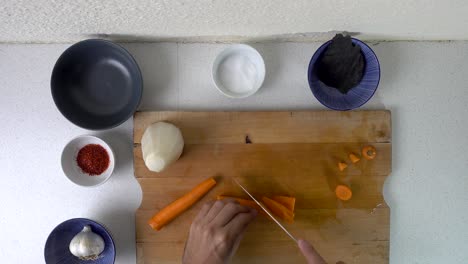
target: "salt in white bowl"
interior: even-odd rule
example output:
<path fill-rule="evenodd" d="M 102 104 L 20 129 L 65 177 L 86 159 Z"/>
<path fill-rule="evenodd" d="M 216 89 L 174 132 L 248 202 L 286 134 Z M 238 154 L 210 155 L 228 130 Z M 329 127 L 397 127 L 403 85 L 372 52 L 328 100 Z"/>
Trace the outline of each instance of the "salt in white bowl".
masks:
<path fill-rule="evenodd" d="M 213 64 L 212 73 L 213 80 L 218 90 L 227 97 L 234 98 L 244 98 L 252 95 L 258 91 L 262 85 L 265 77 L 265 66 L 263 58 L 258 51 L 249 45 L 241 44 L 236 44 L 230 46 L 221 52 L 216 58 Z"/>

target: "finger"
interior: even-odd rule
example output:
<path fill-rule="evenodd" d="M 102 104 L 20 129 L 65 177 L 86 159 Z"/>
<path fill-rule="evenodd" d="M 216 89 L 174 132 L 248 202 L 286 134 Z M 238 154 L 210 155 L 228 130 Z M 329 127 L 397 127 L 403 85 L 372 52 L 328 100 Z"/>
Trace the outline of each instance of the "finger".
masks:
<path fill-rule="evenodd" d="M 251 211 L 248 207 L 240 205 L 236 203 L 230 202 L 228 202 L 219 213 L 211 222 L 214 225 L 219 227 L 223 227 L 233 219 L 237 214 L 242 213 L 247 213 Z"/>
<path fill-rule="evenodd" d="M 214 202 L 213 206 L 210 209 L 202 221 L 206 223 L 210 223 L 219 213 L 225 205 L 225 202 L 220 200 L 219 200 L 215 202 Z"/>
<path fill-rule="evenodd" d="M 231 203 L 239 203 L 233 198 L 232 198 L 228 197 L 230 198 L 225 198 L 221 200 L 218 201 L 222 201 L 224 204 Z"/>
<path fill-rule="evenodd" d="M 237 238 L 236 238 L 231 251 L 233 252 L 231 256 L 231 257 L 234 255 L 238 248 L 247 228 L 248 228 L 248 224 L 246 224 L 240 231 L 240 232 L 237 236 Z M 254 215 L 254 219 L 258 213 L 255 209 L 251 208 L 250 209 L 251 213 Z"/>
<path fill-rule="evenodd" d="M 225 227 L 227 230 L 229 236 L 232 237 L 236 237 L 242 235 L 245 230 L 250 223 L 254 220 L 257 215 L 257 211 L 255 210 L 249 210 L 249 212 L 245 213 L 238 213 Z"/>
<path fill-rule="evenodd" d="M 249 225 L 245 225 L 244 229 L 242 230 L 241 230 L 240 234 L 237 234 L 237 237 L 234 238 L 234 242 L 229 250 L 230 254 L 229 253 L 228 259 L 231 260 L 235 254 L 244 236 L 246 230 L 248 226 Z"/>
<path fill-rule="evenodd" d="M 309 264 L 323 264 L 327 263 L 324 260 L 313 247 L 312 245 L 305 240 L 301 239 L 298 240 L 298 245 L 300 250 L 305 257 L 308 263 Z"/>
<path fill-rule="evenodd" d="M 203 220 L 215 202 L 216 201 L 209 201 L 203 205 L 201 209 L 197 215 L 194 220 L 194 222 L 199 222 Z"/>

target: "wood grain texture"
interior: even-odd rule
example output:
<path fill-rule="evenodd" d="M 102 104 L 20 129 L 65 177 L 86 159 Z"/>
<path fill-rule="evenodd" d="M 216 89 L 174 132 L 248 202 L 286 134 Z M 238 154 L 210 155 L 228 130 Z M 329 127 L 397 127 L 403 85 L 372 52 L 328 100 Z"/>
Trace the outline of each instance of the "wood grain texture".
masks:
<path fill-rule="evenodd" d="M 389 233 L 389 210 L 382 196 L 382 190 L 385 179 L 391 172 L 391 115 L 389 111 L 353 111 L 345 112 L 323 111 L 304 112 L 137 112 L 134 117 L 134 161 L 135 175 L 143 190 L 143 199 L 136 216 L 137 263 L 180 263 L 181 255 L 191 222 L 204 202 L 212 199 L 219 194 L 246 197 L 229 178 L 235 177 L 256 195 L 292 195 L 297 197 L 295 223 L 285 225 L 294 235 L 310 240 L 329 263 L 388 263 Z M 296 246 L 274 223 L 265 217 L 260 216 L 249 227 L 233 263 L 305 263 Z M 168 121 L 180 127 L 186 143 L 182 157 L 163 172 L 155 174 L 146 168 L 142 159 L 140 142 L 142 134 L 148 125 L 159 121 Z M 185 193 L 207 177 L 216 177 L 218 185 L 196 205 L 158 232 L 154 231 L 147 225 L 147 221 L 154 213 Z M 360 155 L 360 150 L 366 143 L 376 147 L 378 154 L 375 160 L 369 161 L 362 159 L 358 164 L 351 164 L 347 156 L 351 151 Z M 336 199 L 333 191 L 337 184 L 348 184 L 353 189 L 353 198 L 346 202 Z M 337 169 L 338 161 L 345 161 L 350 165 L 343 173 Z"/>
<path fill-rule="evenodd" d="M 359 153 L 364 144 L 340 143 L 292 143 L 284 144 L 199 144 L 195 145 L 189 144 L 185 145 L 183 154 L 178 161 L 164 171 L 159 173 L 152 172 L 146 168 L 143 159 L 140 145 L 135 145 L 134 152 L 135 176 L 139 178 L 172 177 L 176 176 L 197 177 L 204 175 L 212 175 L 222 172 L 224 176 L 246 176 L 250 174 L 259 175 L 275 175 L 288 176 L 298 174 L 304 175 L 323 174 L 358 175 L 365 173 L 376 175 L 388 175 L 391 170 L 390 164 L 383 161 L 390 159 L 391 151 L 391 145 L 387 143 L 379 143 L 373 144 L 379 153 L 375 160 L 369 161 L 364 159 L 355 166 L 350 166 L 346 173 L 340 173 L 336 169 L 339 161 L 349 161 L 348 152 Z"/>
<path fill-rule="evenodd" d="M 391 130 L 390 111 L 350 111 L 346 112 L 326 111 L 309 111 L 305 112 L 136 112 L 134 118 L 134 143 L 140 143 L 142 135 L 147 126 L 158 121 L 169 121 L 181 129 L 186 144 L 210 144 L 245 143 L 245 136 L 249 136 L 253 143 L 324 143 L 347 142 L 369 142 L 382 143 L 391 141 Z"/>

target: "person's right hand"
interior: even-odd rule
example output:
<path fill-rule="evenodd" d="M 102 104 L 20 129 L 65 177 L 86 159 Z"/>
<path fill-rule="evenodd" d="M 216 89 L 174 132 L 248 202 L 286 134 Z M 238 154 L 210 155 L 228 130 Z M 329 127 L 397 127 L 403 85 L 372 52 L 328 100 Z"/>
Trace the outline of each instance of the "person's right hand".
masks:
<path fill-rule="evenodd" d="M 308 264 L 326 264 L 325 260 L 323 259 L 313 247 L 312 245 L 305 240 L 299 239 L 298 241 L 298 245 L 300 250 L 306 259 Z"/>

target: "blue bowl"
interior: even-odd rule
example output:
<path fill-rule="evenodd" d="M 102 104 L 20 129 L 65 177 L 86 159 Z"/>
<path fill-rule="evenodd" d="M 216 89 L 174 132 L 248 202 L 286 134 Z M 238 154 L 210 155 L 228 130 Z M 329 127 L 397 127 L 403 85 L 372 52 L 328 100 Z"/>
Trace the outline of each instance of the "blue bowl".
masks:
<path fill-rule="evenodd" d="M 44 251 L 45 260 L 47 264 L 113 264 L 115 261 L 116 252 L 113 240 L 109 232 L 100 224 L 91 220 L 83 218 L 74 218 L 76 219 L 71 219 L 64 222 L 59 225 L 52 231 L 47 240 Z M 73 237 L 81 231 L 85 225 L 91 226 L 92 231 L 101 236 L 105 243 L 105 249 L 101 254 L 99 259 L 90 261 L 91 260 L 80 260 L 69 252 L 69 245 Z"/>
<path fill-rule="evenodd" d="M 331 41 L 324 43 L 314 54 L 310 61 L 308 69 L 308 80 L 310 88 L 312 92 L 319 102 L 330 109 L 343 111 L 355 109 L 365 104 L 373 96 L 377 89 L 380 79 L 380 65 L 377 57 L 371 48 L 363 42 L 352 37 L 352 42 L 360 47 L 364 58 L 365 66 L 363 78 L 358 85 L 354 87 L 346 94 L 342 94 L 338 89 L 328 86 L 321 81 L 319 79 L 317 75 L 317 67 L 322 55 L 330 44 Z"/>

